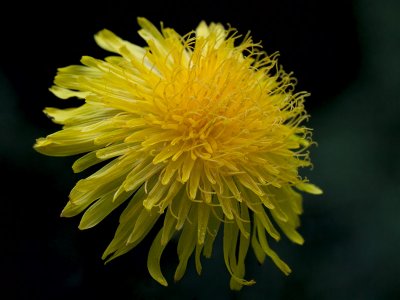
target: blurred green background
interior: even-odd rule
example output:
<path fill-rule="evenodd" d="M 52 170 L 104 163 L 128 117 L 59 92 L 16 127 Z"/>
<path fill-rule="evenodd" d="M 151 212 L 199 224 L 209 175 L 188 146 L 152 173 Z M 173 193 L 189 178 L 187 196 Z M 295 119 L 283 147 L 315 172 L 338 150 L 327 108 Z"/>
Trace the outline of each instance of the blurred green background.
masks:
<path fill-rule="evenodd" d="M 101 297 L 139 299 L 400 299 L 400 133 L 400 2 L 395 0 L 279 1 L 246 1 L 236 4 L 226 1 L 206 0 L 197 2 L 135 2 L 100 4 L 84 7 L 83 3 L 57 2 L 45 6 L 14 3 L 3 7 L 0 77 L 0 157 L 2 178 L 1 209 L 2 293 L 12 295 L 6 299 L 95 299 Z M 78 101 L 65 102 L 57 99 L 48 91 L 58 67 L 79 63 L 80 56 L 87 55 L 102 58 L 108 55 L 94 44 L 93 34 L 106 27 L 127 40 L 143 45 L 137 34 L 136 16 L 144 16 L 156 23 L 162 21 L 182 34 L 194 29 L 201 20 L 229 23 L 243 34 L 250 30 L 255 40 L 262 40 L 267 53 L 281 51 L 280 61 L 286 71 L 293 71 L 299 80 L 298 89 L 312 92 L 305 106 L 312 116 L 308 125 L 313 128 L 318 147 L 311 148 L 314 170 L 303 172 L 326 192 L 320 197 L 305 195 L 301 232 L 307 242 L 301 247 L 284 240 L 273 246 L 294 272 L 287 278 L 268 260 L 260 267 L 250 250 L 247 260 L 247 278 L 256 278 L 256 285 L 238 292 L 229 291 L 229 277 L 223 262 L 221 239 L 215 244 L 213 259 L 203 259 L 203 274 L 198 277 L 190 260 L 186 276 L 178 283 L 173 283 L 172 276 L 177 263 L 176 247 L 173 243 L 166 249 L 162 261 L 163 270 L 171 285 L 167 288 L 161 287 L 148 276 L 146 265 L 147 254 L 154 232 L 134 250 L 107 265 L 103 264 L 100 256 L 112 238 L 121 210 L 117 211 L 95 228 L 85 231 L 78 231 L 79 217 L 64 220 L 59 215 L 68 198 L 69 191 L 80 176 L 72 173 L 70 166 L 75 158 L 50 158 L 35 153 L 32 148 L 35 139 L 60 129 L 41 113 L 45 106 L 66 107 L 77 105 Z"/>

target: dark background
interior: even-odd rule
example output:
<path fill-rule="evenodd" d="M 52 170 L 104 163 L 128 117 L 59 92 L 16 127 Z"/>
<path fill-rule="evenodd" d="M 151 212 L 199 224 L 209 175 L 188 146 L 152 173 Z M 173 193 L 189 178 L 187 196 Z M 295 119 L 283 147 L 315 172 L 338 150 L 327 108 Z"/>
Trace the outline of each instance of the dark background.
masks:
<path fill-rule="evenodd" d="M 400 299 L 400 183 L 399 131 L 400 127 L 400 2 L 395 0 L 374 1 L 368 0 L 249 1 L 233 4 L 227 1 L 208 0 L 195 2 L 149 1 L 84 5 L 85 2 L 56 2 L 42 7 L 37 3 L 31 6 L 16 2 L 2 7 L 1 28 L 0 103 L 1 221 L 1 294 L 11 293 L 6 299 L 95 299 L 101 297 L 139 299 Z M 79 217 L 64 220 L 59 215 L 68 198 L 69 191 L 80 176 L 72 173 L 70 166 L 75 158 L 55 158 L 42 156 L 32 150 L 35 139 L 60 129 L 44 116 L 42 109 L 47 106 L 66 107 L 77 105 L 75 100 L 65 102 L 56 98 L 48 91 L 58 67 L 77 64 L 82 54 L 102 58 L 108 54 L 96 46 L 92 35 L 105 27 L 123 38 L 144 46 L 137 34 L 136 16 L 144 16 L 157 25 L 159 21 L 183 34 L 194 29 L 201 20 L 229 23 L 243 34 L 250 30 L 255 41 L 262 40 L 267 53 L 281 51 L 280 61 L 286 71 L 293 71 L 299 81 L 298 90 L 311 91 L 305 107 L 312 116 L 308 125 L 314 129 L 314 138 L 319 144 L 311 150 L 315 169 L 305 174 L 325 191 L 320 197 L 305 195 L 305 210 L 300 231 L 307 242 L 302 246 L 296 246 L 284 239 L 274 247 L 280 255 L 294 270 L 287 278 L 267 259 L 263 266 L 258 265 L 252 252 L 247 257 L 247 278 L 256 278 L 257 284 L 240 292 L 229 292 L 229 277 L 223 262 L 221 238 L 216 243 L 212 260 L 203 259 L 203 274 L 199 277 L 195 273 L 192 259 L 182 281 L 174 284 L 172 277 L 177 264 L 176 247 L 172 242 L 163 255 L 162 267 L 170 285 L 167 289 L 153 281 L 147 271 L 146 262 L 147 254 L 154 232 L 134 250 L 105 266 L 100 257 L 113 236 L 121 210 L 117 211 L 96 227 L 86 231 L 78 231 Z"/>

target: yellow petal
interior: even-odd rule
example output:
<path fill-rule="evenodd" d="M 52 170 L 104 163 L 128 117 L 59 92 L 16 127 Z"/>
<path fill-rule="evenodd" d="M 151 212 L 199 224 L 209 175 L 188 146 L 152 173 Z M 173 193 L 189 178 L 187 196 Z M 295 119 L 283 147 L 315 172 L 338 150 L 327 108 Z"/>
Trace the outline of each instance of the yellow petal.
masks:
<path fill-rule="evenodd" d="M 297 188 L 302 191 L 304 191 L 311 194 L 319 195 L 323 193 L 323 192 L 320 188 L 313 184 L 307 183 L 300 183 L 296 185 L 296 189 Z"/>
<path fill-rule="evenodd" d="M 175 272 L 174 277 L 174 281 L 179 281 L 183 276 L 186 270 L 188 260 L 192 253 L 196 245 L 196 241 L 195 226 L 190 224 L 186 224 L 188 225 L 184 227 L 179 240 L 177 250 L 178 251 L 179 263 Z"/>
<path fill-rule="evenodd" d="M 192 159 L 190 155 L 191 154 L 187 154 L 184 160 L 182 168 L 182 174 L 181 178 L 182 182 L 184 182 L 188 181 L 195 163 L 195 160 Z"/>
<path fill-rule="evenodd" d="M 107 216 L 115 209 L 121 205 L 133 192 L 126 193 L 118 198 L 115 202 L 113 199 L 114 191 L 112 191 L 107 193 L 103 196 L 87 209 L 83 216 L 79 225 L 79 229 L 84 230 L 82 229 L 87 229 L 93 227 L 103 220 Z"/>
<path fill-rule="evenodd" d="M 139 60 L 143 58 L 146 52 L 143 48 L 135 45 L 120 38 L 110 31 L 106 29 L 103 29 L 94 36 L 95 40 L 98 45 L 102 48 L 108 51 L 122 54 L 121 50 L 122 48 L 127 49 L 132 56 Z"/>
<path fill-rule="evenodd" d="M 204 244 L 205 237 L 208 226 L 210 211 L 210 209 L 209 205 L 202 202 L 201 202 L 197 205 L 195 205 L 198 213 L 197 216 L 197 244 L 202 245 Z"/>
<path fill-rule="evenodd" d="M 61 99 L 67 99 L 72 97 L 76 97 L 82 99 L 86 98 L 90 93 L 91 92 L 85 91 L 75 91 L 68 89 L 62 88 L 58 86 L 52 86 L 49 90 L 56 96 Z"/>
<path fill-rule="evenodd" d="M 166 245 L 175 231 L 174 228 L 176 223 L 176 219 L 172 214 L 170 209 L 168 209 L 164 219 L 164 223 L 162 229 L 161 245 Z"/>
<path fill-rule="evenodd" d="M 143 209 L 139 215 L 135 223 L 133 230 L 129 236 L 127 240 L 127 244 L 135 243 L 138 240 L 143 238 L 151 229 L 160 216 L 160 214 Z"/>
<path fill-rule="evenodd" d="M 102 161 L 102 159 L 99 159 L 96 154 L 96 151 L 92 151 L 83 156 L 76 160 L 72 166 L 73 171 L 76 173 L 78 173 Z"/>
<path fill-rule="evenodd" d="M 261 246 L 263 250 L 273 261 L 278 268 L 286 275 L 288 275 L 291 271 L 290 267 L 284 262 L 279 258 L 279 257 L 269 246 L 264 232 L 265 232 L 261 225 L 260 221 L 256 221 L 257 230 L 258 234 L 258 238 Z"/>
<path fill-rule="evenodd" d="M 213 244 L 217 235 L 221 223 L 220 219 L 222 218 L 222 213 L 221 216 L 216 217 L 214 214 L 210 214 L 210 216 L 208 224 L 208 228 L 206 236 L 204 243 L 204 248 L 203 253 L 205 257 L 210 258 L 212 254 Z M 213 213 L 217 214 L 217 211 Z"/>
<path fill-rule="evenodd" d="M 187 220 L 189 214 L 193 205 L 191 201 L 189 199 L 186 192 L 179 194 L 183 196 L 174 199 L 176 200 L 172 202 L 172 211 L 177 219 L 176 230 L 181 230 Z"/>
<path fill-rule="evenodd" d="M 257 231 L 254 227 L 253 231 L 251 243 L 253 249 L 256 257 L 259 263 L 263 265 L 266 255 L 257 239 Z"/>
<path fill-rule="evenodd" d="M 161 271 L 160 262 L 161 256 L 163 251 L 164 251 L 166 244 L 164 245 L 161 243 L 162 231 L 159 231 L 150 248 L 148 256 L 147 265 L 150 274 L 153 278 L 154 279 L 162 285 L 164 286 L 168 286 L 168 284 L 166 280 Z"/>
<path fill-rule="evenodd" d="M 201 261 L 200 256 L 202 250 L 204 245 L 202 243 L 201 245 L 197 243 L 196 245 L 195 254 L 195 265 L 196 271 L 198 275 L 201 275 L 202 269 Z"/>

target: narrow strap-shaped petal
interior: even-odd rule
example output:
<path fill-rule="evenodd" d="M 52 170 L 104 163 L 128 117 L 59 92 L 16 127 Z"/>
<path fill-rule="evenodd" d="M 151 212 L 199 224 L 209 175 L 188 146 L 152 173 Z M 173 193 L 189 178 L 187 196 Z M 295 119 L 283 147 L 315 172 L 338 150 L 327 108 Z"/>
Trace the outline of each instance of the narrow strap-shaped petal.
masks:
<path fill-rule="evenodd" d="M 131 196 L 133 192 L 127 192 L 119 196 L 117 200 L 113 200 L 114 190 L 112 190 L 104 195 L 92 205 L 86 211 L 82 217 L 79 225 L 79 229 L 87 229 L 93 227 L 103 220 L 107 216 L 114 210 L 118 207 L 126 200 Z"/>
<path fill-rule="evenodd" d="M 148 256 L 147 265 L 150 274 L 153 278 L 154 279 L 162 285 L 164 286 L 168 286 L 168 284 L 166 280 L 161 271 L 160 262 L 161 256 L 165 248 L 167 243 L 163 244 L 161 242 L 163 231 L 161 231 L 163 230 L 159 231 L 150 248 Z"/>
<path fill-rule="evenodd" d="M 180 280 L 183 276 L 186 270 L 188 260 L 195 248 L 196 242 L 196 236 L 195 232 L 196 226 L 190 224 L 186 224 L 183 229 L 183 230 L 179 239 L 177 250 L 178 251 L 179 263 L 176 269 L 174 276 L 174 280 L 176 281 Z"/>
<path fill-rule="evenodd" d="M 164 218 L 164 223 L 162 229 L 162 233 L 161 240 L 160 240 L 162 245 L 166 245 L 171 237 L 175 231 L 175 226 L 177 221 L 175 217 L 172 215 L 171 210 L 172 209 L 168 208 Z"/>
<path fill-rule="evenodd" d="M 198 226 L 197 233 L 197 244 L 202 245 L 204 244 L 205 237 L 206 235 L 206 231 L 208 227 L 209 218 L 210 214 L 210 209 L 209 205 L 204 203 L 205 202 L 201 202 L 197 204 L 194 204 L 194 208 L 195 206 L 198 213 L 197 214 L 197 228 Z"/>
<path fill-rule="evenodd" d="M 290 267 L 284 262 L 280 259 L 276 252 L 271 249 L 268 244 L 267 239 L 265 235 L 265 231 L 261 223 L 257 218 L 255 221 L 256 223 L 258 235 L 258 239 L 261 246 L 263 250 L 273 261 L 278 268 L 286 275 L 288 275 L 291 271 Z"/>
<path fill-rule="evenodd" d="M 223 218 L 222 213 L 221 211 L 220 216 L 217 217 L 213 214 L 217 214 L 214 209 L 212 214 L 210 214 L 207 231 L 206 237 L 204 243 L 203 253 L 206 258 L 210 258 L 212 254 L 213 245 L 219 229 L 221 222 L 220 220 Z"/>
<path fill-rule="evenodd" d="M 202 269 L 201 260 L 200 256 L 204 246 L 204 244 L 198 244 L 197 242 L 195 250 L 195 265 L 196 271 L 198 275 L 201 275 Z"/>
<path fill-rule="evenodd" d="M 296 188 L 302 191 L 304 191 L 311 194 L 319 195 L 323 193 L 321 189 L 315 185 L 314 184 L 306 183 L 300 183 L 296 185 Z"/>
<path fill-rule="evenodd" d="M 238 228 L 235 223 L 226 219 L 224 224 L 223 247 L 223 251 L 225 264 L 228 270 L 232 277 L 232 281 L 233 280 L 237 282 L 235 284 L 231 284 L 231 288 L 238 289 L 239 286 L 246 285 L 252 285 L 256 282 L 252 281 L 253 280 L 248 281 L 236 275 L 237 263 L 236 250 L 239 234 Z M 242 249 L 242 255 L 244 250 Z"/>
<path fill-rule="evenodd" d="M 144 188 L 140 188 L 134 195 L 130 200 L 128 205 L 122 213 L 120 217 L 120 223 L 115 234 L 113 239 L 104 252 L 101 259 L 106 259 L 109 255 L 115 253 L 106 261 L 109 261 L 122 253 L 126 253 L 122 249 L 131 249 L 137 245 L 142 239 L 138 239 L 135 243 L 132 243 L 127 245 L 127 241 L 129 236 L 133 230 L 137 219 L 143 208 L 141 201 L 143 197 L 144 193 Z"/>
<path fill-rule="evenodd" d="M 102 161 L 102 159 L 98 158 L 96 154 L 96 151 L 92 151 L 82 156 L 76 160 L 72 166 L 73 171 L 76 173 L 78 173 Z"/>
<path fill-rule="evenodd" d="M 247 236 L 240 230 L 239 242 L 239 246 L 237 262 L 234 272 L 235 277 L 232 277 L 230 281 L 230 286 L 232 290 L 240 290 L 243 286 L 241 282 L 235 278 L 243 278 L 245 274 L 245 260 L 248 250 L 250 243 L 250 239 L 248 234 Z M 245 220 L 249 220 L 249 214 L 248 209 L 245 205 L 241 205 L 241 218 Z M 250 223 L 244 223 L 244 232 L 250 232 L 251 228 Z M 247 285 L 255 284 L 255 280 L 251 280 L 246 282 Z"/>
<path fill-rule="evenodd" d="M 120 38 L 110 31 L 106 29 L 103 29 L 94 36 L 96 43 L 102 48 L 111 52 L 117 53 L 121 54 L 121 48 L 128 49 L 129 53 L 133 56 L 138 59 L 142 59 L 145 55 L 145 51 L 143 48 L 126 41 Z"/>
<path fill-rule="evenodd" d="M 134 243 L 148 233 L 160 216 L 161 215 L 154 211 L 149 211 L 143 208 L 136 221 L 133 230 L 129 236 L 127 242 L 127 244 Z"/>
<path fill-rule="evenodd" d="M 252 233 L 252 237 L 251 244 L 256 257 L 258 262 L 261 264 L 263 264 L 265 260 L 266 255 L 261 246 L 258 240 L 257 235 L 258 230 L 255 223 L 254 222 Z"/>
<path fill-rule="evenodd" d="M 91 92 L 86 91 L 76 91 L 68 89 L 63 88 L 55 85 L 56 86 L 52 86 L 49 90 L 56 96 L 61 99 L 68 99 L 72 97 L 77 97 L 75 98 L 83 99 L 87 97 L 90 93 Z"/>

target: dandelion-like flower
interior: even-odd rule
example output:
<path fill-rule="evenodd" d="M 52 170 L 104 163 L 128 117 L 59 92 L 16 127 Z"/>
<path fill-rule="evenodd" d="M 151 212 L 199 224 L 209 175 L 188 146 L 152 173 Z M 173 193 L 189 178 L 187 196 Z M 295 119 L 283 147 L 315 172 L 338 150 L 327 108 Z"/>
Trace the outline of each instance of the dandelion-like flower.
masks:
<path fill-rule="evenodd" d="M 220 228 L 223 233 L 223 255 L 227 269 L 231 275 L 230 288 L 238 290 L 244 285 L 252 285 L 254 280 L 245 280 L 245 260 L 250 244 L 260 264 L 268 256 L 283 273 L 288 274 L 291 270 L 269 246 L 269 239 L 280 240 L 280 230 L 294 243 L 303 244 L 303 238 L 296 230 L 302 210 L 302 197 L 298 190 L 316 194 L 322 192 L 299 175 L 298 168 L 311 166 L 307 149 L 312 143 L 311 130 L 301 125 L 308 117 L 304 107 L 305 92 L 294 92 L 296 80 L 277 64 L 277 54 L 267 55 L 259 43 L 254 43 L 248 34 L 242 40 L 233 28 L 226 29 L 220 24 L 201 22 L 195 31 L 182 37 L 172 29 L 162 27 L 160 31 L 145 18 L 137 18 L 141 29 L 137 32 L 147 43 L 146 47 L 137 46 L 119 38 L 108 30 L 102 30 L 94 36 L 97 44 L 104 49 L 117 54 L 101 60 L 86 56 L 81 59 L 82 65 L 74 65 L 59 69 L 51 91 L 61 99 L 76 97 L 82 99 L 82 107 L 66 109 L 47 108 L 43 111 L 56 123 L 64 125 L 62 130 L 37 140 L 34 148 L 41 153 L 53 156 L 85 155 L 76 160 L 72 167 L 76 173 L 102 162 L 103 166 L 90 176 L 77 182 L 62 213 L 63 217 L 71 217 L 85 211 L 78 228 L 87 229 L 96 225 L 120 205 L 127 202 L 114 237 L 104 253 L 103 259 L 110 260 L 128 252 L 143 240 L 158 220 L 162 218 L 163 225 L 152 243 L 148 256 L 148 270 L 152 277 L 162 285 L 168 285 L 160 269 L 161 255 L 169 241 L 176 236 L 179 261 L 174 277 L 177 281 L 184 275 L 190 256 L 194 253 L 196 271 L 201 272 L 201 255 L 211 257 L 214 241 Z"/>

